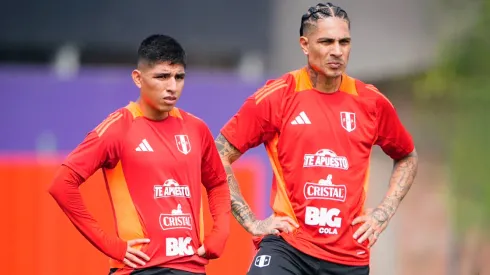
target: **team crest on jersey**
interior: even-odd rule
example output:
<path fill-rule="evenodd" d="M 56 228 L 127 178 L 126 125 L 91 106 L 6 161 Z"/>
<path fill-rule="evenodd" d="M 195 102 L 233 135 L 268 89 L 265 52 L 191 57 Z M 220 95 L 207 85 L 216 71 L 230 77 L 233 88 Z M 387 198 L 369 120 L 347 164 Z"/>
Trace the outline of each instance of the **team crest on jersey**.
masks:
<path fill-rule="evenodd" d="M 350 132 L 354 131 L 356 128 L 356 122 L 355 113 L 349 112 L 340 112 L 341 122 L 342 127 L 347 131 Z"/>
<path fill-rule="evenodd" d="M 190 141 L 187 135 L 176 135 L 175 138 L 177 147 L 180 152 L 186 155 L 191 152 L 191 146 Z"/>

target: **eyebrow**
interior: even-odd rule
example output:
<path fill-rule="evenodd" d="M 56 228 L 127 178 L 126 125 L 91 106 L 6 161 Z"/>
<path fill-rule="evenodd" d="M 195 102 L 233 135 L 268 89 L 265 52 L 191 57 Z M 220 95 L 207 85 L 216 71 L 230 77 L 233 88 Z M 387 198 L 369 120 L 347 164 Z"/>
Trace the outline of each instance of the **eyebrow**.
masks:
<path fill-rule="evenodd" d="M 172 74 L 171 72 L 160 72 L 158 73 L 153 74 L 153 77 L 161 77 L 173 75 Z M 181 73 L 176 73 L 175 76 L 180 77 L 181 77 L 185 76 L 185 72 L 179 72 Z"/>
<path fill-rule="evenodd" d="M 322 38 L 318 38 L 317 41 L 320 42 L 336 41 L 337 39 L 328 37 L 320 37 Z M 343 42 L 347 41 L 351 41 L 351 37 L 345 37 L 338 39 L 338 41 L 343 41 Z"/>

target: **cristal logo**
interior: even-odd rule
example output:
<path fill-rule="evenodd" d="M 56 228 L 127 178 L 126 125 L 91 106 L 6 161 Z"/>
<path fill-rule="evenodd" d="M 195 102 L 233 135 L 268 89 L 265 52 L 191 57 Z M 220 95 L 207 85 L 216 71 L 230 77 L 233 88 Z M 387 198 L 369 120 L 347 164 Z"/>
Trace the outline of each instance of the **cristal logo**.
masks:
<path fill-rule="evenodd" d="M 171 214 L 160 214 L 160 218 L 159 220 L 162 230 L 181 229 L 185 229 L 192 230 L 192 218 L 191 214 L 184 214 L 182 211 L 181 206 L 182 205 L 178 204 L 177 209 L 173 210 Z"/>
<path fill-rule="evenodd" d="M 323 179 L 316 183 L 307 182 L 304 186 L 304 195 L 306 199 L 319 199 L 332 200 L 336 201 L 345 202 L 347 190 L 345 185 L 334 185 L 332 182 L 332 175 L 328 174 L 327 179 Z"/>

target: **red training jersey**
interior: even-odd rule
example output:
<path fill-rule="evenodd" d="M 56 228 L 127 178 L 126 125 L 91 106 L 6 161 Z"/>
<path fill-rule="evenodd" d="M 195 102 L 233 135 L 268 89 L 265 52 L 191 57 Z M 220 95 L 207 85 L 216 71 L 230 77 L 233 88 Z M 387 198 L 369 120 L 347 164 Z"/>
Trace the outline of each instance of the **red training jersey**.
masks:
<path fill-rule="evenodd" d="M 331 94 L 322 93 L 313 88 L 305 68 L 299 70 L 290 72 L 278 79 L 269 81 L 254 94 L 247 99 L 237 114 L 233 116 L 221 130 L 221 134 L 242 153 L 253 147 L 264 144 L 271 162 L 274 175 L 270 203 L 275 214 L 290 217 L 297 221 L 300 226 L 293 234 L 280 234 L 292 246 L 305 253 L 324 260 L 340 264 L 360 266 L 369 264 L 370 253 L 367 247 L 368 241 L 359 244 L 352 236 L 360 225 L 352 226 L 352 221 L 364 212 L 370 156 L 373 145 L 379 145 L 386 154 L 394 159 L 400 159 L 415 150 L 412 138 L 401 123 L 393 106 L 373 85 L 366 84 L 344 74 L 339 91 Z"/>
<path fill-rule="evenodd" d="M 118 237 L 124 241 L 148 237 L 151 241 L 139 248 L 151 258 L 143 268 L 154 267 L 165 267 L 203 274 L 208 260 L 197 255 L 197 249 L 205 242 L 203 234 L 203 217 L 201 201 L 201 182 L 208 191 L 215 185 L 228 190 L 225 173 L 211 133 L 203 121 L 175 107 L 166 119 L 159 121 L 154 121 L 144 117 L 136 103 L 131 102 L 129 105 L 114 112 L 92 131 L 87 136 L 83 142 L 71 153 L 63 163 L 85 179 L 102 167 L 113 209 Z M 210 204 L 210 210 L 224 215 L 221 221 L 223 230 L 227 231 L 230 202 L 228 191 L 222 195 L 221 210 L 214 209 Z M 120 268 L 115 274 L 128 274 L 133 270 L 120 262 L 124 257 L 126 246 L 117 260 L 110 259 L 110 268 Z M 215 240 L 218 246 L 224 246 L 225 239 Z M 221 228 L 212 228 L 215 232 Z"/>

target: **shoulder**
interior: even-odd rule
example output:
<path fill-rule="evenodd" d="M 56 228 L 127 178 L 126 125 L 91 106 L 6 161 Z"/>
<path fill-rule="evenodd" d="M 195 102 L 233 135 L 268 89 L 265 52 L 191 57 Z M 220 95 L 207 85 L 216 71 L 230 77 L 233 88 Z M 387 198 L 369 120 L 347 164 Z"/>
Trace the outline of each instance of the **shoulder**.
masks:
<path fill-rule="evenodd" d="M 357 93 L 361 98 L 370 100 L 374 101 L 377 107 L 382 107 L 389 106 L 393 108 L 394 108 L 393 104 L 391 102 L 375 85 L 366 83 L 361 81 L 357 79 L 355 79 Z"/>
<path fill-rule="evenodd" d="M 184 123 L 198 128 L 201 129 L 208 129 L 208 127 L 204 120 L 197 116 L 189 112 L 179 108 L 175 107 L 171 112 L 171 115 L 176 116 L 183 120 Z"/>
<path fill-rule="evenodd" d="M 268 79 L 251 97 L 256 102 L 254 103 L 258 104 L 265 99 L 278 99 L 290 93 L 294 92 L 296 85 L 296 80 L 294 74 L 291 72 L 287 72 L 289 73 L 284 74 L 277 78 L 272 79 Z"/>
<path fill-rule="evenodd" d="M 118 135 L 130 128 L 131 125 L 136 116 L 126 106 L 118 109 L 111 113 L 102 120 L 92 131 L 100 137 L 105 136 Z"/>

